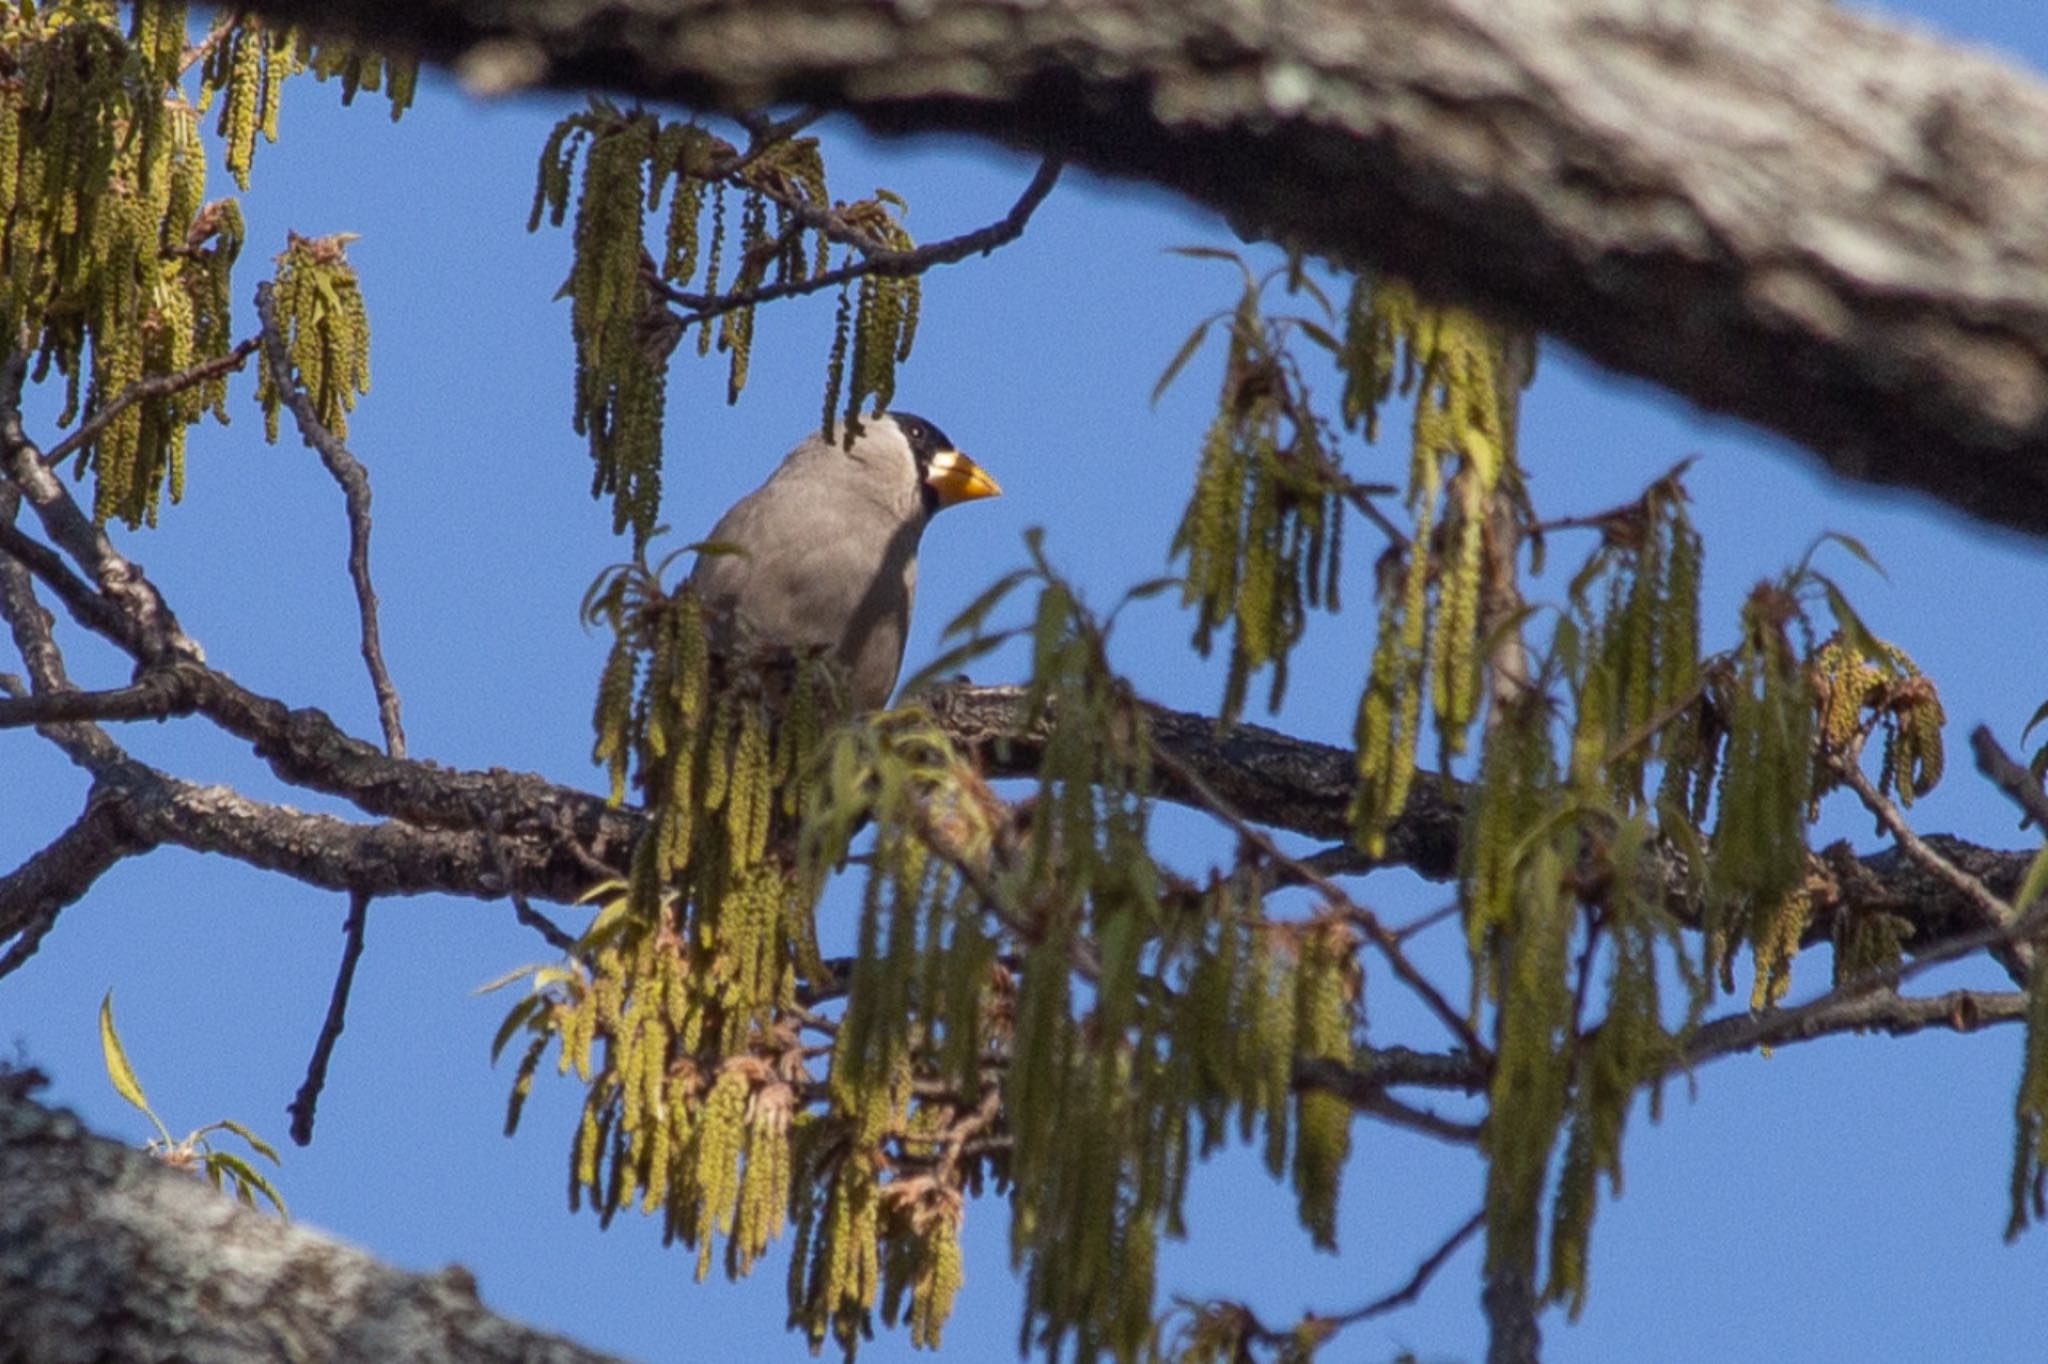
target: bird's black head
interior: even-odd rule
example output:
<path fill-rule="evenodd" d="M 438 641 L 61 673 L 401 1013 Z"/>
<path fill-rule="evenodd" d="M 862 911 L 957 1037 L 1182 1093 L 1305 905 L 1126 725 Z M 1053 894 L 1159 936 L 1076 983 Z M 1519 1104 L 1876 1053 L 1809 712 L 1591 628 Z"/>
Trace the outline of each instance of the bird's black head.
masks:
<path fill-rule="evenodd" d="M 927 481 L 934 456 L 954 448 L 950 439 L 931 422 L 914 414 L 898 411 L 889 411 L 885 415 L 895 422 L 909 444 L 916 466 L 921 496 L 927 517 L 941 508 L 942 501 L 939 491 Z"/>
<path fill-rule="evenodd" d="M 909 444 L 921 476 L 929 468 L 932 458 L 941 451 L 954 448 L 950 439 L 932 423 L 916 415 L 898 411 L 891 411 L 885 414 L 892 419 L 903 433 Z"/>

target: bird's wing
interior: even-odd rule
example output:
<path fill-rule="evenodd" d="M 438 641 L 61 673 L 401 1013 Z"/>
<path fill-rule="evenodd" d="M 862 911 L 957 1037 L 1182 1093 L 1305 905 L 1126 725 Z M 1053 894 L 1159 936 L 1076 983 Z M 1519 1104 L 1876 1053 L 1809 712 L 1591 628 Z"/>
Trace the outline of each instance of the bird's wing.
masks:
<path fill-rule="evenodd" d="M 731 546 L 733 552 L 701 555 L 691 579 L 708 607 L 736 614 L 753 640 L 774 645 L 831 647 L 848 668 L 854 703 L 867 708 L 886 702 L 900 665 L 915 579 L 915 551 L 922 523 L 887 520 L 861 498 L 849 498 L 837 479 L 815 477 L 793 461 L 726 513 L 707 538 Z"/>

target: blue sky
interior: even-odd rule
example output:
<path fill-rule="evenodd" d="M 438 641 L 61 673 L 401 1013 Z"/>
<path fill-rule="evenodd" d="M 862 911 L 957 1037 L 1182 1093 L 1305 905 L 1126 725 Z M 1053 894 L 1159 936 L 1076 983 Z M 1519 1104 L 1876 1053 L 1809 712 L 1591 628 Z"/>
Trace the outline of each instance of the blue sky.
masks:
<path fill-rule="evenodd" d="M 538 147 L 568 96 L 477 106 L 434 79 L 399 125 L 305 80 L 289 89 L 281 144 L 259 149 L 239 293 L 244 300 L 286 232 L 350 231 L 372 318 L 374 389 L 352 420 L 351 444 L 372 470 L 385 640 L 414 752 L 452 765 L 526 768 L 595 789 L 587 717 L 603 641 L 579 629 L 575 606 L 594 573 L 622 555 L 570 427 L 565 232 L 523 232 Z M 1663 1124 L 1631 1126 L 1626 1196 L 1600 1210 L 1585 1319 L 1547 1331 L 1552 1361 L 1858 1358 L 2036 1360 L 2048 1234 L 2001 1244 L 2019 1035 L 2011 1028 L 1969 1037 L 1834 1040 L 1712 1065 L 1670 1092 Z M 605 1231 L 562 1206 L 571 1087 L 542 1078 L 517 1139 L 499 1136 L 506 1079 L 485 1054 L 505 1001 L 470 989 L 545 950 L 501 905 L 425 898 L 378 903 L 312 1148 L 288 1150 L 280 1180 L 297 1216 L 413 1268 L 467 1264 L 494 1308 L 641 1359 L 795 1358 L 776 1260 L 743 1285 L 690 1283 L 691 1260 L 631 1216 Z M 927 534 L 911 663 L 935 653 L 939 626 L 993 576 L 1021 561 L 1024 528 L 1045 525 L 1050 553 L 1098 603 L 1162 569 L 1213 395 L 1216 354 L 1195 363 L 1155 409 L 1146 394 L 1194 319 L 1229 300 L 1234 274 L 1165 247 L 1238 244 L 1211 216 L 1155 191 L 1070 173 L 1016 245 L 929 277 L 924 320 L 896 402 L 937 422 L 1002 480 L 1005 497 L 947 512 Z M 1986 721 L 2009 743 L 2047 690 L 2048 555 L 1916 501 L 1833 482 L 1800 452 L 1551 349 L 1523 409 L 1523 442 L 1538 508 L 1549 517 L 1609 506 L 1689 454 L 1696 513 L 1707 537 L 1709 645 L 1727 641 L 1740 595 L 1830 528 L 1870 544 L 1890 573 L 1883 581 L 1842 555 L 1830 564 L 1874 630 L 1902 644 L 1940 684 L 1950 716 L 1951 772 L 1915 822 L 2001 848 L 2022 844 L 2009 809 L 1969 771 L 1961 736 Z M 218 859 L 168 851 L 115 868 L 0 990 L 0 1040 L 54 1075 L 54 1096 L 112 1135 L 147 1136 L 100 1075 L 93 1011 L 111 986 L 134 1064 L 174 1130 L 230 1114 L 279 1139 L 328 995 L 344 901 Z M 122 546 L 145 564 L 213 661 L 250 686 L 376 732 L 355 648 L 338 491 L 295 440 L 268 448 L 244 377 L 230 428 L 194 431 L 186 503 Z M 1163 1256 L 1164 1291 L 1242 1295 L 1273 1319 L 1354 1305 L 1393 1287 L 1478 1201 L 1472 1156 L 1361 1124 L 1333 1257 L 1309 1252 L 1287 1196 L 1242 1152 L 1214 1159 L 1197 1180 L 1189 1240 Z M 665 520 L 694 540 L 816 420 L 830 320 L 829 299 L 764 311 L 747 395 L 727 409 L 722 363 L 679 356 L 672 375 Z M 836 193 L 902 192 L 921 240 L 999 217 L 1031 173 L 1030 161 L 961 140 L 876 142 L 839 123 L 824 130 Z M 1413 1309 L 1350 1331 L 1331 1358 L 1479 1358 L 1476 1249 L 1466 1250 Z M 1313 623 L 1280 724 L 1333 743 L 1346 740 L 1370 626 L 1356 611 Z M 954 1359 L 1010 1356 L 1019 1314 L 999 1203 L 969 1211 L 967 1283 L 946 1339 Z M 1 735 L 0 865 L 12 866 L 76 815 L 85 785 L 53 750 Z M 1186 653 L 1189 620 L 1166 598 L 1129 613 L 1117 660 L 1149 697 L 1189 708 L 1214 705 L 1222 676 Z M 176 772 L 297 804 L 246 751 L 190 721 L 121 731 L 135 752 Z M 2039 70 L 2048 65 L 2048 20 L 2019 5 L 1924 2 L 1920 11 Z M 1357 892 L 1394 919 L 1440 904 L 1444 889 L 1382 877 Z M 1374 978 L 1374 1037 L 1434 1042 Z M 72 671 L 88 685 L 117 685 L 127 668 L 67 632 Z M 1168 855 L 1190 864 L 1216 843 L 1195 816 L 1164 816 Z M 1876 848 L 1868 820 L 1836 799 L 1821 834 Z M 1376 545 L 1358 528 L 1345 571 L 1358 604 Z M 1580 545 L 1560 536 L 1538 593 L 1558 594 Z M 1002 653 L 975 668 L 985 681 L 1020 678 L 1024 660 Z M 1795 975 L 1795 996 L 1826 988 L 1826 961 L 1815 956 Z M 1394 477 L 1400 453 L 1358 454 L 1361 477 Z M 881 1335 L 865 1358 L 908 1356 L 905 1336 Z M 1927 984 L 2001 982 L 1978 967 Z"/>

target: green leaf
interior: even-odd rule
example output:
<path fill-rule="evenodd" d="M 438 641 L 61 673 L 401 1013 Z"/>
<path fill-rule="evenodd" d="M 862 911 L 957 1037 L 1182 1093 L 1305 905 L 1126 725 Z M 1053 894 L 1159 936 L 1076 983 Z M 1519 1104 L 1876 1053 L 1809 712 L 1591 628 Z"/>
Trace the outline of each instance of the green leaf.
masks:
<path fill-rule="evenodd" d="M 585 948 L 595 947 L 603 942 L 607 936 L 623 928 L 631 902 L 630 896 L 620 895 L 605 901 L 578 939 L 579 945 Z M 545 966 L 536 969 L 533 980 L 533 988 L 538 992 L 549 985 L 574 979 L 574 973 L 557 966 Z"/>
<path fill-rule="evenodd" d="M 2048 701 L 2044 701 L 2033 713 L 2022 732 L 2021 741 L 2024 742 L 2033 729 L 2045 719 L 2048 719 Z"/>
<path fill-rule="evenodd" d="M 156 1116 L 125 1053 L 114 1023 L 111 1008 L 112 993 L 110 988 L 103 998 L 99 1014 L 99 1027 L 104 1067 L 113 1086 L 121 1097 L 157 1123 Z"/>
<path fill-rule="evenodd" d="M 2024 915 L 2029 906 L 2048 889 L 2048 846 L 2044 846 L 2033 858 L 2025 876 L 2012 901 L 2014 908 Z"/>
<path fill-rule="evenodd" d="M 979 635 L 943 652 L 915 673 L 900 689 L 906 697 L 913 697 L 921 690 L 956 672 L 964 665 L 991 653 L 1023 633 L 1022 628 L 1014 628 L 987 635 Z"/>
<path fill-rule="evenodd" d="M 490 1049 L 491 1062 L 495 1064 L 508 1040 L 547 1002 L 545 996 L 538 994 L 530 994 L 511 1008 L 495 1034 Z"/>
<path fill-rule="evenodd" d="M 273 1205 L 282 1217 L 290 1217 L 287 1208 L 279 1193 L 267 1177 L 247 1161 L 231 1152 L 210 1151 L 205 1158 L 207 1172 L 218 1186 L 223 1171 L 236 1182 L 236 1196 L 248 1206 L 255 1206 L 251 1191 L 259 1193 Z"/>
<path fill-rule="evenodd" d="M 1212 315 L 1199 323 L 1188 335 L 1160 375 L 1151 392 L 1149 403 L 1155 407 L 1164 393 L 1182 369 L 1199 349 L 1216 317 Z"/>
<path fill-rule="evenodd" d="M 254 1151 L 268 1159 L 274 1164 L 281 1165 L 281 1160 L 275 1148 L 245 1125 L 233 1119 L 222 1119 L 216 1125 L 235 1134 L 247 1143 Z"/>
<path fill-rule="evenodd" d="M 512 970 L 477 987 L 472 991 L 473 995 L 481 995 L 494 992 L 536 972 L 540 969 L 538 965 L 527 965 Z"/>
<path fill-rule="evenodd" d="M 1168 590 L 1184 586 L 1186 579 L 1179 575 L 1164 575 L 1142 581 L 1127 590 L 1120 601 L 1120 605 L 1150 599 Z"/>
<path fill-rule="evenodd" d="M 1326 317 L 1334 317 L 1335 310 L 1326 294 L 1307 273 L 1299 256 L 1290 260 L 1287 276 L 1287 289 L 1290 294 L 1305 294 L 1317 302 Z"/>
<path fill-rule="evenodd" d="M 1898 667 L 1891 651 L 1868 630 L 1836 584 L 1825 575 L 1816 573 L 1812 576 L 1821 584 L 1830 609 L 1845 640 L 1864 658 L 1877 666 L 1889 676 L 1896 676 Z"/>
<path fill-rule="evenodd" d="M 1883 579 L 1889 581 L 1888 575 L 1875 557 L 1863 543 L 1855 537 L 1837 531 L 1827 531 L 1816 537 L 1801 560 L 1795 577 L 1804 574 L 1815 552 L 1823 545 L 1830 542 L 1838 544 L 1874 570 Z"/>
<path fill-rule="evenodd" d="M 1333 355 L 1341 353 L 1341 345 L 1333 335 L 1324 327 L 1306 318 L 1295 318 L 1295 322 L 1306 336 Z"/>
<path fill-rule="evenodd" d="M 1017 569 L 1006 573 L 985 589 L 944 627 L 941 637 L 950 638 L 957 635 L 975 633 L 986 617 L 1016 586 L 1030 575 L 1030 570 Z"/>

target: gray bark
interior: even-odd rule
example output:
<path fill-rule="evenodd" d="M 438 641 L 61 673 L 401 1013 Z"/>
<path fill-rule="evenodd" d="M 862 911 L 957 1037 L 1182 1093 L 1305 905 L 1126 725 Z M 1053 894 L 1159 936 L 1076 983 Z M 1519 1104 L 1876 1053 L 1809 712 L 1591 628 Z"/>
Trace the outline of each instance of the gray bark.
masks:
<path fill-rule="evenodd" d="M 307 1228 L 252 1211 L 191 1175 L 170 1170 L 138 1151 L 87 1133 L 75 1117 L 33 1103 L 27 1074 L 0 1071 L 0 1357 L 17 1364 L 103 1364 L 176 1359 L 218 1364 L 270 1364 L 283 1359 L 594 1364 L 611 1358 L 494 1315 L 480 1304 L 474 1279 L 457 1265 L 428 1276 L 397 1270 Z"/>
<path fill-rule="evenodd" d="M 966 0 L 405 0 L 258 0 L 255 9 L 353 32 L 452 65 L 479 86 L 586 85 L 713 109 L 805 101 L 848 111 L 879 130 L 966 130 L 1177 190 L 1224 213 L 1239 229 L 1392 271 L 1558 337 L 1602 363 L 1791 437 L 1849 478 L 1909 486 L 2000 525 L 2048 534 L 2048 86 L 1989 55 L 1818 0 Z"/>

